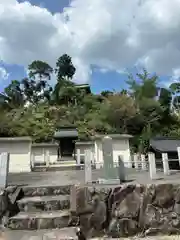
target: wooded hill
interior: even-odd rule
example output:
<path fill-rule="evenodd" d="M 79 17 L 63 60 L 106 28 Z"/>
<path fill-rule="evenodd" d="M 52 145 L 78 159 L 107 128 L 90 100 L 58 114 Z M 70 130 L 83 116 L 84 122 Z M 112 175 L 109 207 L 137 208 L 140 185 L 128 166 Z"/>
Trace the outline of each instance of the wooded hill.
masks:
<path fill-rule="evenodd" d="M 78 128 L 80 138 L 84 140 L 89 138 L 97 133 L 105 134 L 106 133 L 127 133 L 134 135 L 133 144 L 134 148 L 138 148 L 142 153 L 147 151 L 149 139 L 156 135 L 167 136 L 180 137 L 180 98 L 178 95 L 180 91 L 180 83 L 174 83 L 168 88 L 159 88 L 158 83 L 159 79 L 157 75 L 149 74 L 146 70 L 134 76 L 130 74 L 127 78 L 128 89 L 124 89 L 116 92 L 104 91 L 99 95 L 88 92 L 87 87 L 80 87 L 71 81 L 74 75 L 76 70 L 71 60 L 71 57 L 65 54 L 58 59 L 54 70 L 48 63 L 41 61 L 33 61 L 29 66 L 28 71 L 29 73 L 27 78 L 20 80 L 12 80 L 9 86 L 5 88 L 0 97 L 0 106 L 1 110 L 0 119 L 0 137 L 17 136 L 32 136 L 34 141 L 39 142 L 51 141 L 56 129 L 63 126 L 74 126 Z M 56 75 L 56 82 L 54 87 L 52 83 L 52 74 Z"/>

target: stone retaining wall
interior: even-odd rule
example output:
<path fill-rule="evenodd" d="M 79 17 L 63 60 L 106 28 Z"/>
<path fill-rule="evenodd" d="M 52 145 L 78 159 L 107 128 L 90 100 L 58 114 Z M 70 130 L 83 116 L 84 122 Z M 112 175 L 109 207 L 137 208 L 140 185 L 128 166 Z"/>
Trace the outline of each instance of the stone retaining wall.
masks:
<path fill-rule="evenodd" d="M 107 234 L 112 237 L 124 237 L 139 234 L 143 235 L 170 234 L 180 233 L 180 185 L 166 184 L 155 185 L 124 185 L 112 188 L 91 187 L 79 186 L 72 187 L 71 192 L 71 210 L 72 216 L 77 217 L 83 232 L 87 236 L 95 236 Z"/>

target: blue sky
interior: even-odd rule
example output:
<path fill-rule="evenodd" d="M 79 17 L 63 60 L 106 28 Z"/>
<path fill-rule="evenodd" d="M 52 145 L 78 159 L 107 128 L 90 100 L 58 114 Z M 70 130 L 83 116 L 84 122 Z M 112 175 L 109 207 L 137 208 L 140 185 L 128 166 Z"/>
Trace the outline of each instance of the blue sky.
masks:
<path fill-rule="evenodd" d="M 127 87 L 125 81 L 128 75 L 124 74 L 119 74 L 115 71 L 111 71 L 106 73 L 102 73 L 98 71 L 92 71 L 92 74 L 90 82 L 91 88 L 93 92 L 98 93 L 105 90 L 109 89 L 110 90 L 119 90 Z M 30 3 L 34 5 L 39 6 L 46 8 L 53 13 L 60 12 L 62 12 L 64 8 L 65 7 L 69 6 L 70 2 L 70 0 L 29 0 Z M 0 89 L 2 90 L 7 83 L 8 82 L 9 84 L 10 79 L 21 79 L 21 78 L 26 76 L 26 74 L 23 67 L 22 66 L 14 65 L 4 65 L 10 74 L 9 78 L 7 79 L 5 83 L 4 81 Z M 20 2 L 26 2 L 23 0 L 17 0 Z"/>
<path fill-rule="evenodd" d="M 4 87 L 8 85 L 10 81 L 15 79 L 19 80 L 26 76 L 26 70 L 29 59 L 36 60 L 46 60 L 50 63 L 56 60 L 54 57 L 57 53 L 61 55 L 64 51 L 73 56 L 78 65 L 77 78 L 79 82 L 90 82 L 92 91 L 96 93 L 106 90 L 119 90 L 127 88 L 126 82 L 127 74 L 120 69 L 129 68 L 134 75 L 136 71 L 133 66 L 139 61 L 151 72 L 157 72 L 160 77 L 160 84 L 165 86 L 169 83 L 178 79 L 180 75 L 180 55 L 178 43 L 180 36 L 170 35 L 169 30 L 172 34 L 171 23 L 174 28 L 177 27 L 174 31 L 179 33 L 180 18 L 177 19 L 175 10 L 180 6 L 173 4 L 169 6 L 167 0 L 159 0 L 158 4 L 153 0 L 145 0 L 149 5 L 140 6 L 139 1 L 134 0 L 133 3 L 128 0 L 119 0 L 122 4 L 117 3 L 117 0 L 112 0 L 110 7 L 107 0 L 100 1 L 80 0 L 72 0 L 73 4 L 73 8 L 69 8 L 68 13 L 70 17 L 70 25 L 63 24 L 62 16 L 57 20 L 53 15 L 57 13 L 63 13 L 64 8 L 70 7 L 70 0 L 29 0 L 30 6 L 22 5 L 11 6 L 7 4 L 8 0 L 2 0 L 4 9 L 4 19 L 0 18 L 0 42 L 3 38 L 5 44 L 0 51 L 0 91 L 3 91 Z M 149 9 L 148 13 L 143 18 L 140 7 Z M 162 5 L 166 11 L 160 19 L 158 14 L 162 12 Z M 22 39 L 29 39 L 25 36 L 30 36 L 29 43 L 19 41 Z M 38 11 L 45 7 L 51 14 L 49 15 L 44 11 Z M 151 7 L 150 3 L 152 3 L 152 11 L 157 10 L 151 15 Z M 46 36 L 50 45 L 46 46 Z M 19 4 L 25 2 L 24 0 L 18 0 Z M 38 6 L 38 9 L 33 9 L 33 5 Z M 72 38 L 71 31 L 77 38 Z M 172 12 L 175 20 L 171 19 Z M 180 12 L 176 12 L 179 18 Z M 40 49 L 43 43 L 45 47 Z M 29 35 L 28 30 L 33 32 Z M 139 32 L 136 31 L 140 25 Z M 10 17 L 7 19 L 7 12 Z M 141 31 L 145 25 L 145 30 Z M 68 39 L 73 39 L 73 43 Z M 167 30 L 164 26 L 168 25 Z M 97 66 L 93 69 L 91 66 Z M 164 19 L 163 16 L 169 17 Z M 158 26 L 157 30 L 154 26 Z M 12 25 L 12 32 L 10 29 Z"/>

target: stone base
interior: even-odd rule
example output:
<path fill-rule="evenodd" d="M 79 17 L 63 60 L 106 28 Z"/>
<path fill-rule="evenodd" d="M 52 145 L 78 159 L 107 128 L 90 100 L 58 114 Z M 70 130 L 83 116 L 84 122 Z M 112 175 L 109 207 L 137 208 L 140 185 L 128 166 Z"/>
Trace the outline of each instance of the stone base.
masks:
<path fill-rule="evenodd" d="M 120 180 L 118 179 L 98 179 L 99 184 L 104 184 L 108 185 L 109 183 L 109 185 L 120 184 Z"/>
<path fill-rule="evenodd" d="M 23 189 L 24 197 L 28 197 L 41 196 L 46 196 L 63 195 L 69 195 L 70 193 L 71 185 L 64 185 L 60 186 L 25 186 L 21 189 Z"/>
<path fill-rule="evenodd" d="M 60 210 L 69 209 L 70 205 L 70 202 L 69 195 L 56 195 L 58 196 L 53 196 L 35 197 L 27 197 L 17 201 L 18 206 L 21 212 L 29 212 L 46 211 L 53 211 Z"/>

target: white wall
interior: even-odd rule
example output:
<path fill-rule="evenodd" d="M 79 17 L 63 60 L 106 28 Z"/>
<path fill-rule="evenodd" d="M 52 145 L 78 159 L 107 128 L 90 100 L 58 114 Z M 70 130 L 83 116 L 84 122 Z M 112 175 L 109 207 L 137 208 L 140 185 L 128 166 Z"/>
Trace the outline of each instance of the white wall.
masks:
<path fill-rule="evenodd" d="M 57 152 L 58 146 L 54 145 L 55 146 L 51 145 L 47 146 L 49 145 L 42 146 L 44 145 L 38 146 L 34 146 L 32 145 L 31 153 L 32 155 L 32 159 L 36 165 L 36 163 L 45 163 L 45 157 L 47 150 L 49 153 L 49 160 L 52 165 L 54 163 L 57 162 Z"/>
<path fill-rule="evenodd" d="M 94 159 L 94 145 L 93 141 L 92 144 L 82 142 L 82 144 L 80 143 L 76 144 L 75 148 L 75 152 L 77 161 L 78 161 L 77 151 L 79 148 L 80 152 L 80 155 L 81 159 L 85 160 L 84 159 L 85 154 L 85 150 L 90 150 L 92 154 L 92 155 Z"/>
<path fill-rule="evenodd" d="M 30 164 L 31 142 L 29 141 L 19 141 L 13 140 L 15 141 L 0 141 L 0 153 L 7 152 L 10 154 L 9 172 L 11 173 L 26 172 L 30 172 L 31 170 Z"/>
<path fill-rule="evenodd" d="M 44 148 L 40 147 L 34 147 L 33 145 L 31 149 L 32 161 L 35 163 L 33 164 L 38 163 L 44 163 L 45 161 L 44 153 L 45 154 Z"/>
<path fill-rule="evenodd" d="M 130 155 L 129 140 L 127 139 L 114 139 L 112 140 L 113 156 L 113 161 L 116 163 L 118 163 L 118 156 L 121 156 L 124 162 L 126 167 L 131 167 L 130 160 Z M 100 168 L 103 164 L 103 159 L 102 144 L 102 140 L 99 140 L 99 139 L 95 141 L 95 155 L 97 166 L 97 168 Z"/>
<path fill-rule="evenodd" d="M 125 162 L 125 166 L 128 167 L 133 167 L 130 164 L 131 161 L 130 156 L 129 140 L 127 139 L 113 139 L 113 159 L 116 164 L 118 161 L 118 156 L 121 156 L 123 161 Z"/>

